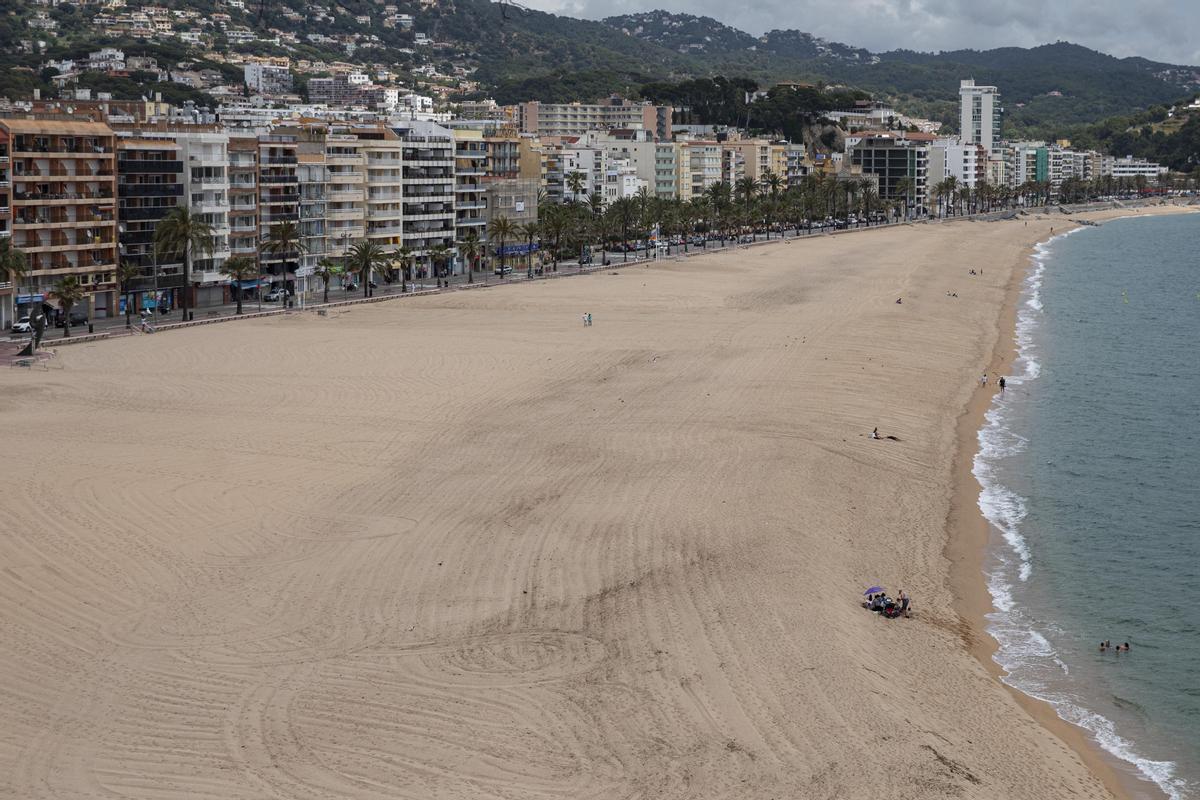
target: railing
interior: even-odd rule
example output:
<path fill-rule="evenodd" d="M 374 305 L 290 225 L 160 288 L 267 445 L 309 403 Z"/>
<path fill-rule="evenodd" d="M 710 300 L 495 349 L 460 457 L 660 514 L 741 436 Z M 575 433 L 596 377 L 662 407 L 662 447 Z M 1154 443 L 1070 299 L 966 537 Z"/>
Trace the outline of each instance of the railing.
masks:
<path fill-rule="evenodd" d="M 118 161 L 118 172 L 122 174 L 176 173 L 182 172 L 183 164 L 182 160 L 137 160 L 123 159 Z"/>
<path fill-rule="evenodd" d="M 298 160 L 296 156 L 268 156 L 262 159 L 261 158 L 261 163 L 276 165 L 293 165 L 298 163 Z"/>
<path fill-rule="evenodd" d="M 283 193 L 279 194 L 260 194 L 260 204 L 298 203 L 300 197 L 299 193 Z"/>
<path fill-rule="evenodd" d="M 293 175 L 263 175 L 259 177 L 259 182 L 263 184 L 295 184 L 299 182 L 297 176 Z"/>
<path fill-rule="evenodd" d="M 148 183 L 146 184 L 118 184 L 118 194 L 122 197 L 164 197 L 183 196 L 183 184 L 158 184 Z"/>

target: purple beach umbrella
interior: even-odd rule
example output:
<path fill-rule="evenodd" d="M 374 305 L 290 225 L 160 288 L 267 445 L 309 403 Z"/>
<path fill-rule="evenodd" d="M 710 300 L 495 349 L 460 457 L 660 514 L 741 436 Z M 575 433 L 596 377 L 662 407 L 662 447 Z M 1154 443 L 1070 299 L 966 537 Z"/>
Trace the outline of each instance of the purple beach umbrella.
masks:
<path fill-rule="evenodd" d="M 864 591 L 864 596 L 883 592 L 885 591 L 884 587 L 878 586 L 873 586 Z"/>

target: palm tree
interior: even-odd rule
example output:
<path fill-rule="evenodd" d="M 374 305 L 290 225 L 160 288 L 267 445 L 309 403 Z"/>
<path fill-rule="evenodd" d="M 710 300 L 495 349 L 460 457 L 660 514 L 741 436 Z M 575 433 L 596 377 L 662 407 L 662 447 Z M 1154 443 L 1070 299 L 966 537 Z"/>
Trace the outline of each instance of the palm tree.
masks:
<path fill-rule="evenodd" d="M 70 313 L 73 307 L 81 301 L 85 295 L 84 290 L 76 276 L 70 275 L 62 278 L 54 284 L 53 293 L 57 299 L 63 315 L 64 331 L 64 338 L 70 337 Z"/>
<path fill-rule="evenodd" d="M 116 274 L 121 294 L 125 301 L 126 321 L 126 329 L 131 329 L 132 296 L 131 285 L 134 281 L 141 277 L 141 268 L 137 265 L 127 261 L 123 261 L 117 266 Z"/>
<path fill-rule="evenodd" d="M 527 278 L 533 277 L 533 244 L 534 240 L 539 238 L 541 232 L 539 224 L 535 221 L 530 222 L 516 226 L 514 233 L 521 238 L 525 239 L 527 247 Z"/>
<path fill-rule="evenodd" d="M 198 215 L 193 214 L 187 206 L 177 206 L 155 225 L 154 244 L 157 251 L 164 254 L 178 254 L 183 256 L 183 285 L 181 304 L 184 322 L 188 319 L 188 299 L 191 287 L 191 267 L 193 258 L 200 253 L 212 254 L 214 247 L 213 228 Z"/>
<path fill-rule="evenodd" d="M 451 249 L 444 244 L 439 242 L 430 249 L 430 259 L 439 284 L 442 277 L 441 272 L 451 254 Z"/>
<path fill-rule="evenodd" d="M 557 272 L 557 268 L 562 240 L 568 229 L 569 224 L 568 209 L 562 206 L 550 206 L 543 210 L 539 209 L 540 222 L 539 224 L 544 236 L 550 240 L 553 257 L 552 271 Z"/>
<path fill-rule="evenodd" d="M 604 209 L 603 198 L 599 192 L 592 192 L 586 199 L 586 206 L 593 219 L 597 218 L 602 214 Z"/>
<path fill-rule="evenodd" d="M 299 228 L 295 222 L 286 221 L 275 224 L 270 227 L 268 237 L 260 243 L 260 247 L 263 252 L 270 253 L 280 258 L 283 262 L 281 266 L 281 287 L 284 291 L 285 299 L 287 292 L 287 268 L 289 259 L 297 260 L 299 255 L 307 252 L 307 247 L 302 241 Z"/>
<path fill-rule="evenodd" d="M 905 218 L 908 218 L 911 205 L 911 200 L 916 187 L 915 181 L 912 177 L 906 176 L 901 178 L 896 182 L 895 189 L 896 194 L 900 195 L 904 205 L 905 211 Z"/>
<path fill-rule="evenodd" d="M 582 172 L 574 171 L 567 174 L 566 179 L 566 184 L 572 195 L 571 202 L 577 202 L 580 195 L 583 191 L 585 181 L 585 177 Z"/>
<path fill-rule="evenodd" d="M 396 252 L 396 261 L 399 262 L 402 282 L 401 290 L 403 294 L 407 293 L 407 284 L 408 276 L 415 261 L 415 256 L 412 251 L 408 246 L 402 246 Z"/>
<path fill-rule="evenodd" d="M 756 181 L 750 176 L 746 176 L 737 180 L 734 186 L 734 194 L 740 199 L 743 206 L 748 208 L 753 201 L 758 191 L 758 186 Z"/>
<path fill-rule="evenodd" d="M 473 283 L 473 274 L 476 268 L 476 263 L 481 250 L 481 245 L 478 234 L 474 229 L 470 229 L 464 235 L 458 244 L 460 252 L 466 261 L 468 274 L 468 283 Z"/>
<path fill-rule="evenodd" d="M 224 275 L 229 278 L 236 288 L 236 313 L 240 316 L 243 312 L 242 290 L 241 283 L 258 275 L 258 266 L 254 259 L 247 256 L 237 256 L 229 259 L 225 262 L 220 271 Z"/>
<path fill-rule="evenodd" d="M 376 242 L 364 239 L 352 246 L 347 255 L 347 270 L 359 274 L 363 290 L 363 296 L 367 298 L 372 271 L 382 266 L 387 260 L 387 255 Z"/>
<path fill-rule="evenodd" d="M 322 258 L 315 267 L 314 274 L 322 280 L 323 284 L 323 302 L 327 304 L 329 302 L 328 295 L 331 279 L 344 273 L 342 266 L 332 259 L 326 258 Z"/>
<path fill-rule="evenodd" d="M 13 294 L 13 315 L 15 320 L 16 312 L 16 299 L 21 283 L 28 275 L 29 269 L 27 256 L 23 251 L 13 246 L 9 237 L 0 237 L 0 280 L 12 283 L 15 290 Z"/>
<path fill-rule="evenodd" d="M 623 253 L 623 261 L 628 261 L 629 239 L 629 230 L 637 219 L 637 208 L 634 200 L 629 197 L 622 197 L 614 202 L 609 209 L 613 219 L 615 228 L 621 231 L 621 237 Z"/>
<path fill-rule="evenodd" d="M 489 239 L 499 242 L 496 251 L 500 260 L 500 275 L 503 280 L 505 263 L 504 245 L 507 240 L 513 238 L 516 232 L 516 227 L 507 217 L 502 215 L 495 218 L 488 224 Z"/>

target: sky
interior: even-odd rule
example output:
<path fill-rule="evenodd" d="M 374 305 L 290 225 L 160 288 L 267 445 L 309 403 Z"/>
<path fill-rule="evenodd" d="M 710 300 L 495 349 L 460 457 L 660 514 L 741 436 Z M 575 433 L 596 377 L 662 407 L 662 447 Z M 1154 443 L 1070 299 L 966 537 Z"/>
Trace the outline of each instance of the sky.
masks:
<path fill-rule="evenodd" d="M 709 16 L 758 36 L 772 28 L 794 28 L 823 38 L 880 52 L 900 48 L 927 51 L 1037 45 L 1065 40 L 1120 57 L 1137 55 L 1170 63 L 1200 65 L 1200 0 L 951 0 L 753 0 L 747 5 L 720 0 L 521 0 L 527 7 L 594 20 L 613 15 L 658 9 Z"/>

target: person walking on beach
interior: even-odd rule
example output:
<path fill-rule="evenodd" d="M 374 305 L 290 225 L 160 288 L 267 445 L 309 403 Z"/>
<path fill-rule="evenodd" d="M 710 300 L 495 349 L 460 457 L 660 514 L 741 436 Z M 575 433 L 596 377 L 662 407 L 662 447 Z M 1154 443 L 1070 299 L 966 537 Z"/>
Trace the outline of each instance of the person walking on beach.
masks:
<path fill-rule="evenodd" d="M 1002 392 L 1006 389 L 1006 379 L 1002 375 L 999 379 L 998 384 L 1001 391 Z"/>
<path fill-rule="evenodd" d="M 980 387 L 986 387 L 988 380 L 988 375 L 985 371 L 982 375 L 980 379 Z"/>
<path fill-rule="evenodd" d="M 900 590 L 897 597 L 897 601 L 899 602 L 900 609 L 900 613 L 907 617 L 908 617 L 909 599 L 904 591 Z"/>

